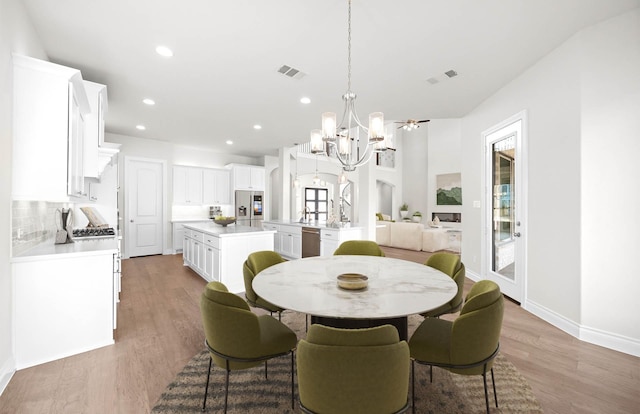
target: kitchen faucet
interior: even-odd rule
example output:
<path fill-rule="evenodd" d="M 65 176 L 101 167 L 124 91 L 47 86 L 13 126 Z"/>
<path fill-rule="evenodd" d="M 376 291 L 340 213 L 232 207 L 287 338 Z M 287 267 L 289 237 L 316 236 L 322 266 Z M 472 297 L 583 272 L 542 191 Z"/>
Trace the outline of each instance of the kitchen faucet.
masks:
<path fill-rule="evenodd" d="M 303 211 L 304 215 L 304 221 L 308 223 L 309 221 L 308 215 L 309 217 L 311 213 L 309 206 L 306 206 Z"/>

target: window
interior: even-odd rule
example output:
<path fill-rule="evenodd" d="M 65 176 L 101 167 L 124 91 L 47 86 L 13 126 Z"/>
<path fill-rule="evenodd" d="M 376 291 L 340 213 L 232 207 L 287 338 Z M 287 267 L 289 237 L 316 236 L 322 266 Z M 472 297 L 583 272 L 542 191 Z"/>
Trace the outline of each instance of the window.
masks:
<path fill-rule="evenodd" d="M 328 218 L 328 190 L 319 188 L 305 188 L 305 206 L 311 213 L 310 218 L 320 221 L 326 221 Z"/>

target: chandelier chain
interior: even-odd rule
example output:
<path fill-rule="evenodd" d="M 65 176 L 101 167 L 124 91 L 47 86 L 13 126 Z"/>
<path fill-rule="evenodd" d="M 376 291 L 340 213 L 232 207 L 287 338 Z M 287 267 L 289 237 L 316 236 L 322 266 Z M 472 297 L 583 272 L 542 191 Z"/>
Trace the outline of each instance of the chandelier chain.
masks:
<path fill-rule="evenodd" d="M 351 93 L 351 0 L 349 0 L 348 5 L 348 84 L 347 93 Z"/>

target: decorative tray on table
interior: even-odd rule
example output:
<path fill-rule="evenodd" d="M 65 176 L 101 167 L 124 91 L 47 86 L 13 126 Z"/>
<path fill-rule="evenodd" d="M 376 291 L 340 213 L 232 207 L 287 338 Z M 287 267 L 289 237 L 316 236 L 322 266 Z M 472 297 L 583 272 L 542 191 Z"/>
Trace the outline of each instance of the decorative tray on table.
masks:
<path fill-rule="evenodd" d="M 348 290 L 361 290 L 367 288 L 368 284 L 368 277 L 364 275 L 357 273 L 345 273 L 337 276 L 337 283 L 340 288 Z"/>

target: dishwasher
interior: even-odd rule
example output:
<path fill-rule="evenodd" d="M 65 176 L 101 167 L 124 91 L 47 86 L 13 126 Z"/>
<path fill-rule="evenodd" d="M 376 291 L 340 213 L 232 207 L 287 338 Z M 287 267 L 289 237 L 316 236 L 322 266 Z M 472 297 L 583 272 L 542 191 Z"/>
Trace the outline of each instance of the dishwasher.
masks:
<path fill-rule="evenodd" d="M 302 227 L 301 234 L 302 232 L 302 256 L 303 258 L 307 257 L 320 256 L 320 229 L 311 227 Z"/>

